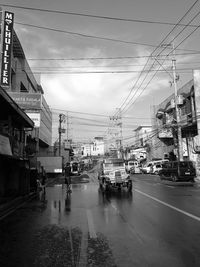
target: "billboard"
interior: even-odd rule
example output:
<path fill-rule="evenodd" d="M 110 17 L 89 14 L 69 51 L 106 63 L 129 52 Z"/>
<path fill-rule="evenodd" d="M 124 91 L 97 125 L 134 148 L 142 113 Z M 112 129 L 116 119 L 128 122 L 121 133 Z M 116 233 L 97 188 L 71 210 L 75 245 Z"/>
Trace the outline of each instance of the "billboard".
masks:
<path fill-rule="evenodd" d="M 4 23 L 3 30 L 2 49 L 2 53 L 1 72 L 1 86 L 8 87 L 10 86 L 11 80 L 11 54 L 12 50 L 13 34 L 13 33 L 14 13 L 6 11 L 4 13 Z"/>

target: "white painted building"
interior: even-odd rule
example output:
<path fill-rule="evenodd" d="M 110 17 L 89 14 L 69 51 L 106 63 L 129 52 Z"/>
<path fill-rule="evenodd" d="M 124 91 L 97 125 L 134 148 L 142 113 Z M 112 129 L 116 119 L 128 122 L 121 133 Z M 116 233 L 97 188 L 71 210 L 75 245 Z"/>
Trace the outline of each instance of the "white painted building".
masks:
<path fill-rule="evenodd" d="M 93 142 L 87 143 L 82 145 L 81 147 L 82 155 L 83 157 L 90 156 L 100 156 L 104 155 L 105 151 L 105 145 L 103 137 L 95 137 Z"/>

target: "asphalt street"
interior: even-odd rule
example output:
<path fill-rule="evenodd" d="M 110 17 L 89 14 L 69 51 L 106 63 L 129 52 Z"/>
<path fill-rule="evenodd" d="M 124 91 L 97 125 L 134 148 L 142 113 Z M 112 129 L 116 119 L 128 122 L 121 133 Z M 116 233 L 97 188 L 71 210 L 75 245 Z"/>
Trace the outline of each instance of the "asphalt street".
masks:
<path fill-rule="evenodd" d="M 171 266 L 175 267 L 190 266 L 200 266 L 200 256 L 199 252 L 200 242 L 200 189 L 199 184 L 191 185 L 178 185 L 174 183 L 162 183 L 158 176 L 145 175 L 141 174 L 132 175 L 133 185 L 132 193 L 124 191 L 114 191 L 103 195 L 98 185 L 97 173 L 93 171 L 85 174 L 80 177 L 73 177 L 72 194 L 66 194 L 66 190 L 63 184 L 63 178 L 58 179 L 46 188 L 46 195 L 41 194 L 38 198 L 30 201 L 5 218 L 0 221 L 0 266 L 6 267 L 29 266 L 45 267 L 50 266 L 120 266 L 124 267 L 141 266 Z"/>

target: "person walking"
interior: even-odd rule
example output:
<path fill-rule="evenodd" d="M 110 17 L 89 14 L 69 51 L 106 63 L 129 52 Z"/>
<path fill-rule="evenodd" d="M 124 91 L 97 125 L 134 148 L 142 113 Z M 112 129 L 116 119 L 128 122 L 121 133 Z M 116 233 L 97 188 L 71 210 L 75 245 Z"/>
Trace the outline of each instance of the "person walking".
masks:
<path fill-rule="evenodd" d="M 71 193 L 72 192 L 71 189 L 71 168 L 70 163 L 66 163 L 65 170 L 65 183 L 66 185 L 67 193 Z"/>

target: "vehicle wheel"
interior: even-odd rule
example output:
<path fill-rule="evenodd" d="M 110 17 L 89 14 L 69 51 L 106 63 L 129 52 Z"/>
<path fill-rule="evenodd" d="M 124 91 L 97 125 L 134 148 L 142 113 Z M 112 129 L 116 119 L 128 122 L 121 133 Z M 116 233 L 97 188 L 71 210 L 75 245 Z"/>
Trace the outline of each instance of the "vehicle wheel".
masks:
<path fill-rule="evenodd" d="M 171 174 L 171 176 L 170 176 L 173 182 L 176 182 L 177 180 L 177 176 L 175 174 Z"/>

